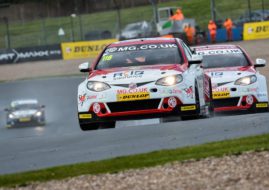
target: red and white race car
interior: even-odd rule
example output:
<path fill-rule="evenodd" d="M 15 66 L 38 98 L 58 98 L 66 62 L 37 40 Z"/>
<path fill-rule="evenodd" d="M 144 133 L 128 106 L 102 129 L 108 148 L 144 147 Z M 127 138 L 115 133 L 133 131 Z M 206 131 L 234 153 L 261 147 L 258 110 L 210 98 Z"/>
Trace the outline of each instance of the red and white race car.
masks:
<path fill-rule="evenodd" d="M 264 67 L 267 62 L 263 59 L 256 59 L 255 65 L 244 50 L 238 46 L 232 45 L 211 45 L 209 46 L 201 46 L 195 48 L 197 54 L 203 56 L 203 61 L 202 65 L 206 74 L 211 78 L 212 99 L 215 112 L 216 111 L 248 110 L 258 111 L 256 110 L 268 110 L 268 99 L 266 78 L 257 71 L 255 67 Z"/>
<path fill-rule="evenodd" d="M 173 38 L 169 39 L 161 38 L 149 38 L 123 41 L 113 43 L 106 47 L 93 64 L 89 68 L 89 63 L 84 63 L 79 66 L 81 72 L 89 72 L 89 76 L 78 86 L 78 117 L 80 126 L 82 130 L 91 130 L 101 128 L 114 128 L 116 120 L 148 117 L 149 118 L 160 117 L 172 114 L 178 115 L 183 117 L 192 116 L 206 115 L 208 111 L 209 96 L 209 87 L 205 87 L 205 84 L 209 84 L 200 66 L 202 60 L 201 56 L 192 54 L 191 50 L 183 41 Z"/>

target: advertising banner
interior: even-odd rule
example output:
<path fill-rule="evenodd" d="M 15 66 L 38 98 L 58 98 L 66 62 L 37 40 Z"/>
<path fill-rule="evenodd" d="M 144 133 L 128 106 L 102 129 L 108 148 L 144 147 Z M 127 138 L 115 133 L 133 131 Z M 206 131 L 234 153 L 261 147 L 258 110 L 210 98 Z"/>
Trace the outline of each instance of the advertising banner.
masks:
<path fill-rule="evenodd" d="M 91 41 L 81 42 L 63 43 L 61 45 L 63 55 L 63 59 L 66 60 L 74 59 L 89 58 L 93 58 L 97 56 L 105 47 L 111 43 L 115 42 L 118 40 L 116 39 L 108 39 L 106 40 Z"/>
<path fill-rule="evenodd" d="M 264 39 L 269 38 L 269 21 L 264 21 L 266 22 L 262 22 L 246 23 L 244 24 L 243 39 L 246 40 Z"/>
<path fill-rule="evenodd" d="M 44 46 L 30 47 L 22 48 L 6 49 L 0 50 L 0 64 L 13 63 L 29 62 L 34 61 L 51 60 L 62 59 L 62 55 L 60 46 L 59 44 L 57 45 L 50 45 Z"/>

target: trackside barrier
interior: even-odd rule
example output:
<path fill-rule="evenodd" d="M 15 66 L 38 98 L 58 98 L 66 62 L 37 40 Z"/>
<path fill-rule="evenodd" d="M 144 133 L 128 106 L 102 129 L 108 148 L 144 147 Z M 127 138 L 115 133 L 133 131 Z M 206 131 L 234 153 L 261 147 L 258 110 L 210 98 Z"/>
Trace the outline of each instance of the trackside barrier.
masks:
<path fill-rule="evenodd" d="M 222 29 L 217 29 L 216 41 L 219 42 L 223 42 L 227 41 L 227 36 L 226 29 L 224 28 L 220 28 Z M 234 41 L 238 41 L 242 40 L 242 34 L 243 28 L 239 27 L 235 28 L 233 28 L 232 31 L 232 40 Z M 208 43 L 212 42 L 210 40 L 210 38 L 209 31 L 208 30 L 207 35 Z"/>
<path fill-rule="evenodd" d="M 106 39 L 108 40 L 89 41 L 81 42 L 63 43 L 61 45 L 63 57 L 64 60 L 76 59 L 87 58 L 95 58 L 105 47 L 111 43 L 118 41 L 117 39 Z"/>
<path fill-rule="evenodd" d="M 62 59 L 62 54 L 60 44 L 55 45 L 40 46 L 32 47 L 21 48 L 7 49 L 0 49 L 0 64 L 14 63 L 29 62 L 34 61 L 51 60 Z"/>
<path fill-rule="evenodd" d="M 265 21 L 263 22 L 245 23 L 244 25 L 243 38 L 244 40 L 248 40 L 263 39 L 269 38 L 269 21 Z"/>

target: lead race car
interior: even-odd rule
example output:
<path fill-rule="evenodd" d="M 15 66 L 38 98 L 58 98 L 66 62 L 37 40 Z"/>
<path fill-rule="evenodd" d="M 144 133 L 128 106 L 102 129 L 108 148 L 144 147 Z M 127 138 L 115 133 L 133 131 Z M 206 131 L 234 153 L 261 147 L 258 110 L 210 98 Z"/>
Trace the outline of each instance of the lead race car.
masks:
<path fill-rule="evenodd" d="M 256 69 L 258 67 L 264 67 L 267 62 L 263 59 L 257 58 L 255 65 L 245 51 L 238 46 L 232 45 L 212 45 L 208 46 L 201 46 L 195 48 L 197 54 L 203 56 L 203 61 L 202 66 L 205 72 L 211 79 L 211 85 L 214 111 L 228 111 L 239 110 L 262 111 L 268 111 L 268 99 L 266 79 L 265 76 L 261 75 Z"/>
<path fill-rule="evenodd" d="M 204 115 L 208 114 L 209 92 L 208 81 L 199 65 L 202 61 L 201 56 L 193 55 L 188 46 L 179 39 L 152 38 L 148 39 L 142 39 L 130 40 L 112 43 L 106 47 L 93 64 L 89 68 L 89 63 L 84 63 L 79 66 L 80 72 L 89 72 L 88 76 L 78 87 L 78 117 L 80 126 L 82 130 L 91 130 L 101 128 L 114 128 L 116 120 L 139 118 L 148 118 L 161 117 L 175 114 L 183 117 Z"/>

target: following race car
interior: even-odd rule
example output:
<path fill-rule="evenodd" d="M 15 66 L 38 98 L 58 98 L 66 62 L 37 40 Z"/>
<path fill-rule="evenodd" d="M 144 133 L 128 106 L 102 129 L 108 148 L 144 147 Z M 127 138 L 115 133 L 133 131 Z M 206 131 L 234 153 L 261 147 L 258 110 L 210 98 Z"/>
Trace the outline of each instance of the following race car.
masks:
<path fill-rule="evenodd" d="M 20 100 L 12 101 L 9 108 L 4 109 L 7 113 L 7 127 L 21 126 L 38 125 L 45 125 L 45 116 L 44 105 L 39 105 L 38 101 L 33 99 L 28 99 L 30 100 Z"/>
<path fill-rule="evenodd" d="M 150 118 L 165 116 L 171 114 L 179 115 L 183 117 L 203 115 L 208 113 L 208 103 L 209 97 L 205 98 L 206 90 L 209 92 L 209 88 L 204 86 L 206 84 L 203 72 L 199 65 L 202 61 L 201 56 L 193 55 L 189 47 L 180 40 L 173 38 L 169 39 L 161 38 L 150 38 L 146 39 L 140 39 L 117 42 L 108 45 L 89 68 L 89 63 L 82 63 L 79 67 L 80 71 L 89 73 L 88 77 L 78 86 L 78 117 L 80 126 L 82 130 L 91 130 L 101 128 L 115 128 L 115 120 L 131 119 L 135 118 L 140 119 L 145 117 Z"/>
<path fill-rule="evenodd" d="M 268 111 L 268 99 L 266 79 L 265 76 L 261 75 L 256 69 L 258 67 L 264 67 L 267 62 L 263 59 L 256 59 L 255 65 L 244 50 L 238 46 L 232 45 L 211 45 L 209 46 L 204 46 L 196 47 L 196 53 L 203 56 L 203 61 L 202 66 L 205 72 L 211 79 L 211 85 L 214 111 L 230 111 L 237 110 Z"/>

